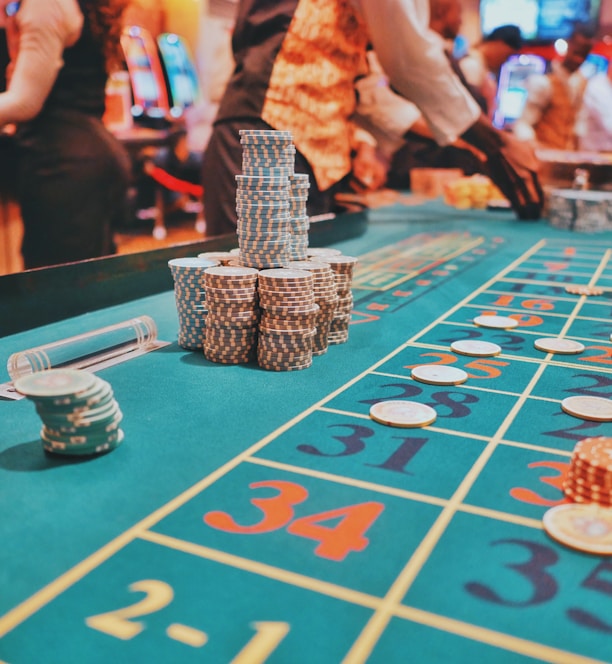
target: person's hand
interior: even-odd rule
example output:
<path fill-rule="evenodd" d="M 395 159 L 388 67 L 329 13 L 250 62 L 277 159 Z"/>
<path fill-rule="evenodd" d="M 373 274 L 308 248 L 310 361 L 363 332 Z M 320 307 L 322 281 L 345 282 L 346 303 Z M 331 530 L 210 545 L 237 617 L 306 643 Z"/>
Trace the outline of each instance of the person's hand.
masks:
<path fill-rule="evenodd" d="M 504 144 L 497 154 L 490 155 L 487 161 L 487 169 L 490 177 L 510 201 L 519 218 L 525 220 L 535 220 L 540 218 L 544 202 L 544 195 L 538 177 L 539 163 L 531 146 L 524 141 L 520 141 L 510 134 L 503 134 Z"/>
<path fill-rule="evenodd" d="M 511 203 L 512 207 L 520 219 L 540 219 L 544 201 L 543 192 L 538 177 L 539 163 L 531 146 L 524 142 L 518 141 L 513 135 L 502 132 L 493 127 L 486 117 L 482 117 L 463 134 L 462 138 L 484 153 L 487 159 L 487 174 Z"/>
<path fill-rule="evenodd" d="M 381 157 L 375 147 L 365 142 L 358 145 L 352 164 L 352 171 L 353 179 L 360 190 L 365 191 L 375 191 L 381 188 L 385 184 L 387 177 L 387 164 Z"/>

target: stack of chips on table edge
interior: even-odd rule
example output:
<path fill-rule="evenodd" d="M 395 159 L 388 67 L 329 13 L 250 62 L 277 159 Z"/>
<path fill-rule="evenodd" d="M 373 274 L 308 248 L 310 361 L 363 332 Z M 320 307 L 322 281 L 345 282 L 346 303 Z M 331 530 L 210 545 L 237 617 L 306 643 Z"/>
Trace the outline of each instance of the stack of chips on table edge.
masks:
<path fill-rule="evenodd" d="M 547 215 L 552 226 L 580 232 L 592 233 L 606 231 L 612 229 L 612 192 L 604 191 L 573 189 L 553 189 L 549 194 Z"/>
<path fill-rule="evenodd" d="M 570 500 L 581 503 L 595 503 L 607 507 L 612 507 L 612 438 L 602 436 L 586 438 L 578 442 L 573 451 L 567 476 L 563 483 L 563 491 Z"/>
<path fill-rule="evenodd" d="M 51 369 L 18 378 L 14 385 L 16 390 L 27 397 L 35 403 L 37 412 L 43 421 L 43 426 L 40 434 L 44 450 L 49 452 L 65 455 L 92 455 L 108 452 L 120 445 L 125 435 L 119 426 L 123 416 L 116 401 L 110 384 L 92 373 L 71 369 Z"/>
<path fill-rule="evenodd" d="M 171 259 L 168 263 L 174 280 L 174 291 L 179 323 L 178 344 L 188 350 L 202 350 L 204 340 L 207 309 L 205 291 L 205 272 L 207 268 L 219 265 L 219 261 L 203 258 L 188 257 L 184 258 Z"/>
<path fill-rule="evenodd" d="M 243 363 L 255 359 L 256 354 L 259 313 L 257 286 L 258 270 L 244 266 L 236 267 L 226 265 L 206 269 L 205 276 L 206 301 L 208 309 L 204 342 L 204 355 L 210 361 L 229 364 Z"/>

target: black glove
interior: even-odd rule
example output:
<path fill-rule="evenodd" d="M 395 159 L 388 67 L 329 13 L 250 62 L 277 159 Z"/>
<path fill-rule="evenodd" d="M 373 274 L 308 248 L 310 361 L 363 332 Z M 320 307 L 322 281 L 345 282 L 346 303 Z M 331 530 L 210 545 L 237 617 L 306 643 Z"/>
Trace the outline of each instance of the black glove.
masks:
<path fill-rule="evenodd" d="M 532 220 L 540 218 L 544 201 L 544 197 L 537 173 L 539 164 L 532 149 L 527 143 L 518 141 L 513 135 L 503 133 L 493 127 L 485 116 L 482 117 L 463 134 L 462 138 L 483 152 L 487 158 L 487 173 L 491 179 L 508 199 L 519 219 Z"/>

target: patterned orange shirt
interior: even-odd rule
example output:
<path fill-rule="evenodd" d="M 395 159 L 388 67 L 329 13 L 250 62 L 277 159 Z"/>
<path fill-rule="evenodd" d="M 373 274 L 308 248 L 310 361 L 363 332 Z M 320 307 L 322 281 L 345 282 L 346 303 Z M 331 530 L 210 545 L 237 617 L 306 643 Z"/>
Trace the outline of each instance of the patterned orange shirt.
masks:
<path fill-rule="evenodd" d="M 300 0 L 273 67 L 262 111 L 262 119 L 278 130 L 291 130 L 297 148 L 312 166 L 319 188 L 324 191 L 344 177 L 352 169 L 350 156 L 352 127 L 348 121 L 354 110 L 355 100 L 354 82 L 357 76 L 367 71 L 365 52 L 368 39 L 365 25 L 348 0 Z"/>

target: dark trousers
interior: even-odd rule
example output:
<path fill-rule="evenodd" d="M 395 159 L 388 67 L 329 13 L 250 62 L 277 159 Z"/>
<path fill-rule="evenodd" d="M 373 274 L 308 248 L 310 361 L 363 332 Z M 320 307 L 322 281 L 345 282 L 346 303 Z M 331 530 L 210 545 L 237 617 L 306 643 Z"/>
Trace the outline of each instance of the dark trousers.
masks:
<path fill-rule="evenodd" d="M 127 196 L 131 169 L 128 155 L 120 144 L 105 128 L 99 119 L 75 112 L 56 112 L 46 114 L 21 128 L 19 134 L 19 174 L 18 195 L 24 227 L 23 255 L 26 269 L 81 260 L 112 254 L 115 249 L 112 238 L 113 229 L 124 224 L 127 207 Z"/>
<path fill-rule="evenodd" d="M 212 236 L 235 232 L 237 223 L 235 203 L 236 195 L 236 183 L 235 176 L 242 172 L 242 147 L 240 143 L 239 129 L 271 130 L 272 128 L 260 119 L 250 119 L 216 122 L 203 158 L 202 174 L 204 215 L 206 222 L 207 235 Z M 310 181 L 307 208 L 309 216 L 323 214 L 332 211 L 335 188 L 323 191 L 318 188 L 309 163 L 298 151 L 295 156 L 295 173 L 309 173 Z"/>

